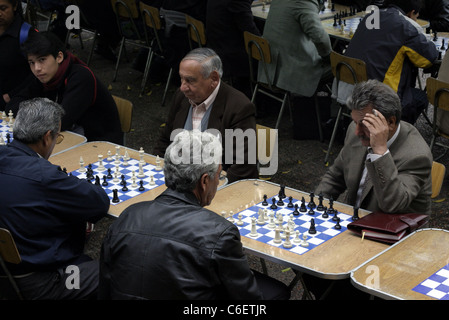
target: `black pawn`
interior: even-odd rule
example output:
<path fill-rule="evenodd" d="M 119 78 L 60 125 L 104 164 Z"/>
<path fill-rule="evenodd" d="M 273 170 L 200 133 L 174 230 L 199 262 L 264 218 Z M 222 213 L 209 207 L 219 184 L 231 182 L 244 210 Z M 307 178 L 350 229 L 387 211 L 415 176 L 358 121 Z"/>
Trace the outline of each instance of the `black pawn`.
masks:
<path fill-rule="evenodd" d="M 285 185 L 282 184 L 280 185 L 279 198 L 283 199 L 286 198 L 285 189 Z"/>
<path fill-rule="evenodd" d="M 127 184 L 125 180 L 123 180 L 123 186 L 122 191 L 124 191 L 124 192 L 128 191 Z"/>
<path fill-rule="evenodd" d="M 122 186 L 126 184 L 125 177 L 126 176 L 122 174 L 121 176 L 121 180 L 120 185 L 122 185 Z"/>
<path fill-rule="evenodd" d="M 120 202 L 118 195 L 118 190 L 116 189 L 111 190 L 113 191 L 113 197 L 112 201 L 113 203 L 117 203 Z"/>
<path fill-rule="evenodd" d="M 298 204 L 295 204 L 294 206 L 295 208 L 293 212 L 293 215 L 299 215 L 300 213 L 298 209 Z"/>
<path fill-rule="evenodd" d="M 262 203 L 263 206 L 268 206 L 267 197 L 266 193 L 265 195 L 264 193 L 263 199 L 264 199 Z"/>
<path fill-rule="evenodd" d="M 308 229 L 309 234 L 316 234 L 315 222 L 313 218 L 310 221 L 310 226 L 309 231 Z"/>
<path fill-rule="evenodd" d="M 316 204 L 314 202 L 314 193 L 310 193 L 310 200 L 308 204 L 309 208 L 315 209 L 316 208 Z"/>
<path fill-rule="evenodd" d="M 279 199 L 277 203 L 278 206 L 284 206 L 284 203 L 281 196 L 279 196 Z"/>
<path fill-rule="evenodd" d="M 319 199 L 319 203 L 316 209 L 316 210 L 321 211 L 325 210 L 324 209 L 323 202 L 323 197 L 322 193 L 320 193 L 318 199 Z"/>
<path fill-rule="evenodd" d="M 275 204 L 276 200 L 274 196 L 272 199 L 272 205 L 269 207 L 274 210 L 277 209 L 276 202 Z"/>
<path fill-rule="evenodd" d="M 292 201 L 293 199 L 291 195 L 289 198 L 289 202 L 287 206 L 289 208 L 293 208 L 293 204 Z"/>
<path fill-rule="evenodd" d="M 340 222 L 340 218 L 337 218 L 337 222 L 335 226 L 334 227 L 335 229 L 340 230 L 341 228 Z"/>
<path fill-rule="evenodd" d="M 327 212 L 327 207 L 324 207 L 324 211 L 322 215 L 323 218 L 327 219 L 329 216 Z"/>
<path fill-rule="evenodd" d="M 143 180 L 140 180 L 140 186 L 138 190 L 140 191 L 144 191 L 145 189 L 143 186 Z"/>
<path fill-rule="evenodd" d="M 352 220 L 355 221 L 359 219 L 358 210 L 357 206 L 356 208 L 355 206 L 353 212 Z"/>
<path fill-rule="evenodd" d="M 103 181 L 102 186 L 108 186 L 107 177 L 106 175 L 103 175 Z"/>
<path fill-rule="evenodd" d="M 107 171 L 108 172 L 107 177 L 108 179 L 112 179 L 111 168 L 108 168 Z"/>
<path fill-rule="evenodd" d="M 338 221 L 340 218 L 337 216 L 338 212 L 337 210 L 334 210 L 334 215 L 332 219 L 334 221 Z"/>
<path fill-rule="evenodd" d="M 308 212 L 309 215 L 314 215 L 315 213 L 313 209 L 314 208 L 310 208 Z"/>

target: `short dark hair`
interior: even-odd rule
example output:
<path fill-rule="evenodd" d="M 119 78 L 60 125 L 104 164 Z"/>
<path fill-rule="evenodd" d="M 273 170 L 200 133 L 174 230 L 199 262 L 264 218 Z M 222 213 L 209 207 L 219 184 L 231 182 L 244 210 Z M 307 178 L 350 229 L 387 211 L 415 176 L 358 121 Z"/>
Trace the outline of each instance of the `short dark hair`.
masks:
<path fill-rule="evenodd" d="M 29 35 L 28 39 L 26 40 L 22 46 L 22 50 L 26 56 L 30 54 L 38 56 L 46 56 L 51 55 L 56 58 L 59 52 L 65 52 L 65 47 L 61 40 L 57 36 L 51 32 L 36 32 Z"/>

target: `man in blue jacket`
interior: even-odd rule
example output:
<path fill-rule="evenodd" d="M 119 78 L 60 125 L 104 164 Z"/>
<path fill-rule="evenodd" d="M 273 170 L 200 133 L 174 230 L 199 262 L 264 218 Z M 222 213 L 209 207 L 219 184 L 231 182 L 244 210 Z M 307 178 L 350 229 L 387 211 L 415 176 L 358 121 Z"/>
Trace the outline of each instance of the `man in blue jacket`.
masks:
<path fill-rule="evenodd" d="M 83 254 L 86 231 L 86 222 L 96 222 L 107 214 L 109 206 L 109 198 L 103 189 L 96 185 L 69 175 L 47 160 L 51 154 L 55 145 L 61 141 L 63 137 L 60 133 L 61 121 L 64 111 L 61 106 L 45 98 L 37 98 L 22 103 L 14 124 L 13 131 L 14 140 L 8 145 L 0 147 L 0 227 L 10 230 L 22 259 L 21 263 L 8 265 L 25 299 L 82 299 L 95 297 L 98 284 L 99 264 Z M 14 298 L 14 291 L 10 288 L 8 280 L 0 273 L 0 297 Z"/>

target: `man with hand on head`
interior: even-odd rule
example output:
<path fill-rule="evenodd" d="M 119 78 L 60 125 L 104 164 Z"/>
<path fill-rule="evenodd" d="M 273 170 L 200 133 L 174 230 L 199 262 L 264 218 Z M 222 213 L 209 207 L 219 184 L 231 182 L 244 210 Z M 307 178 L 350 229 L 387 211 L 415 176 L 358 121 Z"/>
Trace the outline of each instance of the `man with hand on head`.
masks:
<path fill-rule="evenodd" d="M 428 145 L 419 132 L 413 125 L 401 120 L 401 103 L 397 94 L 388 86 L 376 80 L 369 80 L 355 86 L 347 105 L 351 111 L 353 122 L 348 128 L 347 134 L 344 145 L 333 165 L 324 176 L 316 189 L 317 194 L 322 192 L 324 196 L 338 198 L 343 192 L 347 191 L 344 203 L 371 211 L 381 211 L 389 213 L 412 213 L 431 214 L 431 170 L 433 158 Z"/>
<path fill-rule="evenodd" d="M 37 98 L 29 101 L 22 102 L 13 127 L 13 141 L 5 146 L 0 146 L 0 182 L 5 186 L 0 193 L 0 227 L 9 230 L 16 244 L 22 260 L 19 264 L 8 264 L 8 268 L 14 276 L 20 290 L 25 299 L 80 299 L 95 298 L 98 284 L 99 263 L 84 254 L 84 248 L 87 222 L 95 223 L 106 215 L 110 204 L 108 196 L 102 188 L 88 182 L 69 175 L 48 161 L 55 145 L 61 142 L 64 137 L 60 134 L 61 120 L 65 111 L 60 105 L 45 98 Z M 16 298 L 7 278 L 0 274 L 0 296 L 9 299 Z M 77 274 L 79 282 L 73 277 L 73 287 L 67 286 L 67 282 L 72 283 L 69 277 Z"/>
<path fill-rule="evenodd" d="M 291 296 L 288 288 L 281 282 L 250 270 L 243 250 L 238 228 L 228 220 L 204 207 L 210 205 L 216 193 L 220 175 L 222 146 L 218 138 L 209 132 L 191 131 L 184 130 L 176 135 L 173 142 L 167 149 L 164 160 L 164 172 L 167 189 L 153 201 L 141 202 L 128 207 L 111 226 L 103 243 L 100 262 L 100 298 L 113 299 L 215 300 L 220 299 L 287 299 Z"/>

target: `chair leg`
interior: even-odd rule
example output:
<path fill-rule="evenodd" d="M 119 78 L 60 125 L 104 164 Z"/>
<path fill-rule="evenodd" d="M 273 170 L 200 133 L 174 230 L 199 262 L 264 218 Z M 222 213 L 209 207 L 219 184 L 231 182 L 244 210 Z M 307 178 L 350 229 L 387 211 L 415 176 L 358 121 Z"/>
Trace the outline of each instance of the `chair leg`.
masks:
<path fill-rule="evenodd" d="M 97 31 L 95 29 L 95 31 L 92 44 L 88 58 L 86 63 L 88 67 L 92 58 L 96 43 L 98 35 Z"/>
<path fill-rule="evenodd" d="M 287 102 L 288 97 L 288 93 L 285 93 L 284 96 L 278 117 L 276 124 L 275 129 L 278 129 L 281 121 L 285 106 Z"/>
<path fill-rule="evenodd" d="M 0 264 L 5 273 L 9 280 L 13 288 L 17 295 L 20 300 L 23 300 L 20 290 L 17 285 L 13 277 L 7 268 L 2 257 L 0 255 Z"/>
<path fill-rule="evenodd" d="M 170 68 L 170 69 L 167 81 L 164 92 L 162 100 L 162 104 L 160 105 L 164 106 L 165 105 L 166 95 L 168 91 L 169 85 L 170 85 L 173 71 L 173 68 Z"/>
<path fill-rule="evenodd" d="M 145 67 L 142 81 L 140 95 L 143 95 L 145 88 L 146 83 L 148 78 L 150 68 L 152 61 L 154 52 L 150 47 L 148 54 L 147 61 Z"/>
<path fill-rule="evenodd" d="M 116 81 L 117 73 L 118 73 L 118 69 L 120 61 L 124 46 L 125 42 L 125 37 L 122 37 L 121 43 L 120 46 L 119 53 L 117 59 L 113 81 L 114 82 Z"/>
<path fill-rule="evenodd" d="M 324 161 L 325 165 L 328 165 L 328 160 L 330 155 L 331 149 L 333 145 L 336 134 L 336 133 L 340 119 L 342 115 L 343 106 L 340 106 L 336 119 L 336 120 L 331 137 L 326 155 Z"/>

